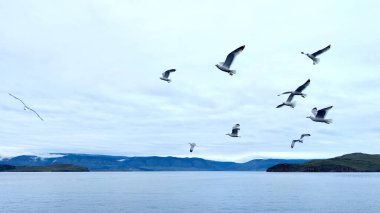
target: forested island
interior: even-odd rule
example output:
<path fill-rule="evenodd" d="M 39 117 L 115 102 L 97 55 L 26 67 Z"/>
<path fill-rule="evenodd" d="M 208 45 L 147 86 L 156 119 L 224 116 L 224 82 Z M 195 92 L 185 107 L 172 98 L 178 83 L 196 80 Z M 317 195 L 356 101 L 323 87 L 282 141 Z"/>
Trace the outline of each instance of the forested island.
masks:
<path fill-rule="evenodd" d="M 268 168 L 266 172 L 380 172 L 380 155 L 378 154 L 351 153 L 353 154 L 349 154 L 333 158 L 321 160 L 313 160 L 300 164 L 290 164 L 286 163 L 278 164 Z"/>

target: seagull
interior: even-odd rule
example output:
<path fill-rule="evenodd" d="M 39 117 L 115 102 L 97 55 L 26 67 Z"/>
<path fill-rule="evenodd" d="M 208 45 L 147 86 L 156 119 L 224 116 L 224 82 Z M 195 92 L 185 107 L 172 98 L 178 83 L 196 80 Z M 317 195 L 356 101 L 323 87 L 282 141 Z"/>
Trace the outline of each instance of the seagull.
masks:
<path fill-rule="evenodd" d="M 230 133 L 225 134 L 229 136 L 232 137 L 240 137 L 242 136 L 238 136 L 238 132 L 240 129 L 240 124 L 237 124 L 232 127 L 232 132 Z"/>
<path fill-rule="evenodd" d="M 306 117 L 316 122 L 323 122 L 327 124 L 329 124 L 333 122 L 333 120 L 331 119 L 325 119 L 325 117 L 327 113 L 333 106 L 331 106 L 318 110 L 315 106 L 312 110 L 312 114 L 313 112 L 314 116 L 310 116 Z"/>
<path fill-rule="evenodd" d="M 291 148 L 293 148 L 296 142 L 303 143 L 303 138 L 306 136 L 312 136 L 309 134 L 302 134 L 300 138 L 301 139 L 295 140 L 292 141 Z"/>
<path fill-rule="evenodd" d="M 169 79 L 169 76 L 171 72 L 175 72 L 177 70 L 175 69 L 172 69 L 168 70 L 162 73 L 162 77 L 160 77 L 160 79 L 168 82 L 169 84 L 171 81 L 171 79 Z"/>
<path fill-rule="evenodd" d="M 295 100 L 293 103 L 292 100 L 294 96 L 294 95 L 295 94 L 291 93 L 286 101 L 287 102 L 284 102 L 276 107 L 277 108 L 279 108 L 283 106 L 288 106 L 294 108 L 296 104 Z"/>
<path fill-rule="evenodd" d="M 195 146 L 197 146 L 197 144 L 195 143 L 189 143 L 190 147 L 190 152 L 193 152 Z"/>
<path fill-rule="evenodd" d="M 244 45 L 229 53 L 224 62 L 220 62 L 219 64 L 216 64 L 216 67 L 221 70 L 228 73 L 232 76 L 232 75 L 236 74 L 236 72 L 235 70 L 231 70 L 230 67 L 232 64 L 236 56 L 244 50 L 245 46 L 246 45 Z"/>
<path fill-rule="evenodd" d="M 318 64 L 320 60 L 316 57 L 330 49 L 331 45 L 328 45 L 328 46 L 322 49 L 317 51 L 318 52 L 315 52 L 312 54 L 301 52 L 301 54 L 305 54 L 307 56 L 313 61 L 313 65 L 314 65 Z"/>
<path fill-rule="evenodd" d="M 308 87 L 310 83 L 310 79 L 308 79 L 304 84 L 300 86 L 294 91 L 290 91 L 279 94 L 278 96 L 285 94 L 301 95 L 304 99 L 306 96 L 306 94 L 302 93 L 303 90 L 307 88 L 305 87 Z"/>
<path fill-rule="evenodd" d="M 18 100 L 24 105 L 24 110 L 29 110 L 33 112 L 38 116 L 41 121 L 44 121 L 42 117 L 40 117 L 40 115 L 34 110 L 29 107 L 20 99 L 10 93 L 8 93 L 9 95 Z"/>

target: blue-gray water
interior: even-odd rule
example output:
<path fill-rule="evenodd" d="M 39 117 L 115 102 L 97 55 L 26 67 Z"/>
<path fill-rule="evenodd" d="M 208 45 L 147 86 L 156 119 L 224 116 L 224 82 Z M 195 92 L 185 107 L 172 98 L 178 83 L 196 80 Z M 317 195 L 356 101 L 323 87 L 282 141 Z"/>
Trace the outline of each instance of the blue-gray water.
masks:
<path fill-rule="evenodd" d="M 200 212 L 269 212 L 306 212 L 310 213 L 331 212 L 356 212 L 380 212 L 380 173 L 275 173 L 253 172 L 93 172 L 91 173 L 0 173 L 0 212 L 36 212 L 40 213 L 49 212 L 88 212 L 92 213 L 101 212 L 111 213 L 116 212 Z"/>

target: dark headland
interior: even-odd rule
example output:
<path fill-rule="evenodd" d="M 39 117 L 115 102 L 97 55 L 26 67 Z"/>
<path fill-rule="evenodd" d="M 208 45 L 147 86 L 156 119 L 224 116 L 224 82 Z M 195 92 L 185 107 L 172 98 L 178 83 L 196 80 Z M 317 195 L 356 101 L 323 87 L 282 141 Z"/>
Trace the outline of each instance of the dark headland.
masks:
<path fill-rule="evenodd" d="M 88 168 L 85 167 L 68 164 L 58 164 L 46 166 L 16 166 L 4 164 L 0 166 L 0 172 L 89 172 Z"/>
<path fill-rule="evenodd" d="M 278 164 L 268 168 L 266 172 L 380 172 L 380 154 L 375 154 L 353 153 L 337 157 L 323 160 L 312 160 L 308 162 L 301 164 L 292 164 L 284 163 Z"/>

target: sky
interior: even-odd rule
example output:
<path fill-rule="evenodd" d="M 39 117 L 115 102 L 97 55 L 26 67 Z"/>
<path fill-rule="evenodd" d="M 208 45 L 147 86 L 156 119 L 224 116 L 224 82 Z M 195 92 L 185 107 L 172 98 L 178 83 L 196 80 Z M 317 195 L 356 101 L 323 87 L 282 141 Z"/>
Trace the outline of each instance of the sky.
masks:
<path fill-rule="evenodd" d="M 380 153 L 380 92 L 380 46 L 378 21 L 380 2 L 374 0 L 354 1 L 337 1 L 325 0 L 314 2 L 299 0 L 235 1 L 149 0 L 73 0 L 61 1 L 39 0 L 0 1 L 0 142 L 0 157 L 7 157 L 25 154 L 46 155 L 50 153 L 81 153 L 132 156 L 161 156 L 198 157 L 215 160 L 243 162 L 258 158 L 325 158 L 355 152 Z M 297 104 L 294 109 L 287 107 L 276 109 L 287 97 L 276 94 L 295 89 L 308 79 L 312 81 L 305 91 L 307 98 L 295 97 Z M 214 65 L 224 60 L 227 54 L 241 45 L 246 45 L 244 51 L 237 57 L 232 66 L 238 72 L 233 77 L 219 70 Z M 335 121 L 331 124 L 317 123 L 307 119 L 313 107 L 322 108 L 333 105 L 327 116 Z M 301 51 L 312 53 L 330 44 L 332 49 L 320 56 L 320 64 L 314 65 Z M 41 121 L 32 113 L 23 110 L 23 106 L 7 94 L 14 94 L 39 113 L 46 121 Z M 241 126 L 241 138 L 232 138 L 225 135 L 238 122 Z M 159 80 L 161 73 L 170 68 L 178 69 L 171 75 L 172 83 Z M 289 144 L 303 133 L 310 133 L 311 137 L 291 149 Z M 199 144 L 194 153 L 189 153 L 189 141 Z"/>

